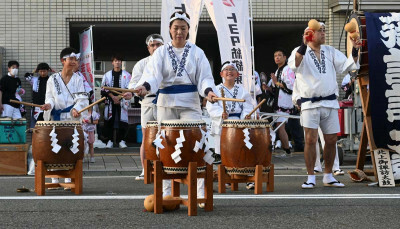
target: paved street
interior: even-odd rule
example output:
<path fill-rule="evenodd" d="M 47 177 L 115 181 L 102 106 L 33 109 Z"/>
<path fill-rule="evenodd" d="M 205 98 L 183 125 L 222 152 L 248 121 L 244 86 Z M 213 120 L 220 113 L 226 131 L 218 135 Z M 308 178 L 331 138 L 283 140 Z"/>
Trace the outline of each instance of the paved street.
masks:
<path fill-rule="evenodd" d="M 158 215 L 144 211 L 143 201 L 146 196 L 153 193 L 153 185 L 146 185 L 141 181 L 135 181 L 133 177 L 140 173 L 141 167 L 137 148 L 116 152 L 99 152 L 96 157 L 96 164 L 85 164 L 84 185 L 83 194 L 78 196 L 63 190 L 48 190 L 45 196 L 38 197 L 34 192 L 18 193 L 16 189 L 24 186 L 30 189 L 34 188 L 34 176 L 0 176 L 0 224 L 2 228 L 44 228 L 124 228 L 133 227 L 202 228 L 213 227 L 228 228 L 249 227 L 264 228 L 268 227 L 279 228 L 373 228 L 381 227 L 390 228 L 398 228 L 398 220 L 400 200 L 399 188 L 390 188 L 368 187 L 366 183 L 352 183 L 347 175 L 336 177 L 347 186 L 342 189 L 322 187 L 322 175 L 317 175 L 317 187 L 313 190 L 304 190 L 299 187 L 306 179 L 303 157 L 301 153 L 295 153 L 294 157 L 286 159 L 272 158 L 276 167 L 275 186 L 275 191 L 270 193 L 265 192 L 261 195 L 254 195 L 252 190 L 246 190 L 243 184 L 239 185 L 239 191 L 233 192 L 229 190 L 224 194 L 216 193 L 218 183 L 214 182 L 214 211 L 208 213 L 199 208 L 197 217 L 187 217 L 187 209 L 184 205 L 178 210 Z M 345 171 L 354 169 L 355 156 L 346 155 L 343 167 Z M 182 196 L 187 193 L 186 188 L 181 186 Z"/>

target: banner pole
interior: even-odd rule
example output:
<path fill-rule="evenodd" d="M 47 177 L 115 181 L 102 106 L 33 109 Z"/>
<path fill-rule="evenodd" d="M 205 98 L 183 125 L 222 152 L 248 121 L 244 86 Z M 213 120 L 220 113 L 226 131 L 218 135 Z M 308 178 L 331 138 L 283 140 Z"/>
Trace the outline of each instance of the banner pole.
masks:
<path fill-rule="evenodd" d="M 256 95 L 256 85 L 255 81 L 256 79 L 255 72 L 254 47 L 254 37 L 253 16 L 252 4 L 252 0 L 250 0 L 249 6 L 250 10 L 250 16 L 249 21 L 250 19 L 250 24 L 251 32 L 250 30 L 251 36 L 251 47 L 252 65 L 252 72 L 253 76 L 252 78 L 253 90 L 253 94 L 254 100 L 257 104 Z M 257 116 L 255 111 L 255 118 L 253 119 L 257 119 Z"/>

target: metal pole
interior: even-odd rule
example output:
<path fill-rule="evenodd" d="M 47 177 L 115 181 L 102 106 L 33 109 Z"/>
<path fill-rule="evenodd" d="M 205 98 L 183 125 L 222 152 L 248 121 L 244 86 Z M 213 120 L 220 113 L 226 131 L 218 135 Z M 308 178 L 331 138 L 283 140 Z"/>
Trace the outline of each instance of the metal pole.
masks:
<path fill-rule="evenodd" d="M 256 90 L 255 77 L 255 72 L 254 47 L 254 40 L 253 19 L 252 2 L 252 0 L 250 0 L 249 7 L 250 5 L 250 16 L 249 21 L 250 19 L 251 37 L 251 47 L 252 65 L 252 73 L 254 77 L 254 80 L 252 76 L 253 92 L 254 101 L 257 102 L 256 97 Z M 257 116 L 255 111 L 254 116 L 255 118 L 253 119 L 257 119 Z"/>

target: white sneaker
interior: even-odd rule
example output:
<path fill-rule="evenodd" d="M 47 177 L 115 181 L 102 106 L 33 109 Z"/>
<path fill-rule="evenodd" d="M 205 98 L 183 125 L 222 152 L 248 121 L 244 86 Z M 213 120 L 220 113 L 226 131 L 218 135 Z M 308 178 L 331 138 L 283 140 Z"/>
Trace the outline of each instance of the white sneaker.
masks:
<path fill-rule="evenodd" d="M 113 146 L 113 142 L 110 140 L 109 140 L 106 146 L 106 148 L 112 148 Z"/>
<path fill-rule="evenodd" d="M 119 148 L 126 148 L 127 146 L 125 142 L 125 141 L 122 140 L 119 144 Z"/>
<path fill-rule="evenodd" d="M 96 148 L 105 148 L 106 146 L 106 144 L 102 142 L 102 141 L 97 139 L 93 144 L 93 147 Z"/>
<path fill-rule="evenodd" d="M 281 142 L 279 139 L 277 142 L 276 140 L 275 147 L 276 148 L 281 148 Z"/>

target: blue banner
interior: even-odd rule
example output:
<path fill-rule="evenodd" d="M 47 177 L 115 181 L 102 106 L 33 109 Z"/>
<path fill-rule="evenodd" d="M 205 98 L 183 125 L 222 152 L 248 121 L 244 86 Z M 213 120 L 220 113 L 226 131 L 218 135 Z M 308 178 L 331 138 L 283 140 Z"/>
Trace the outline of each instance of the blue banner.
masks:
<path fill-rule="evenodd" d="M 377 147 L 382 148 L 392 149 L 400 152 L 400 13 L 365 13 L 366 17 L 367 39 L 368 45 L 369 73 L 370 83 L 369 87 L 370 91 L 370 101 L 372 125 L 374 140 Z"/>

